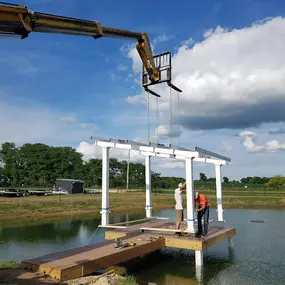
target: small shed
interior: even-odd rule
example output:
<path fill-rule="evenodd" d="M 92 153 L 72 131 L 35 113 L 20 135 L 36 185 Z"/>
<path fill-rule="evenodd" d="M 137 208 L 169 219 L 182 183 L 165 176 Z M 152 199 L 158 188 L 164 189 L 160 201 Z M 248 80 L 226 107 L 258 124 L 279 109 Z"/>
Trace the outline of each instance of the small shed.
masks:
<path fill-rule="evenodd" d="M 70 194 L 78 194 L 83 193 L 84 187 L 84 182 L 83 180 L 69 179 L 57 179 L 56 181 L 55 190 L 57 191 L 61 191 L 65 190 L 66 191 Z"/>

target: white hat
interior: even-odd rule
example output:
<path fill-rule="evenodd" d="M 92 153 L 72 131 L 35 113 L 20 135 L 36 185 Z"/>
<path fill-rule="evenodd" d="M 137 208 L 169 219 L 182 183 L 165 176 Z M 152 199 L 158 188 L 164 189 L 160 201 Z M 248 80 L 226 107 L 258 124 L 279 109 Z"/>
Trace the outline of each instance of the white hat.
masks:
<path fill-rule="evenodd" d="M 195 191 L 195 197 L 197 200 L 199 193 L 198 191 Z"/>
<path fill-rule="evenodd" d="M 180 184 L 179 182 L 178 187 L 181 188 L 183 184 L 181 182 Z"/>

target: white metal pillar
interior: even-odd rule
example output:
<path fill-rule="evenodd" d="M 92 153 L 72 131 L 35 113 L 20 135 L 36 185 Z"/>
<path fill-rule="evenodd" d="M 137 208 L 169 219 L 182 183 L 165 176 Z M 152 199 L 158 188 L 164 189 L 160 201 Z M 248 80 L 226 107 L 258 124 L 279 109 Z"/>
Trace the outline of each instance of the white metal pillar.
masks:
<path fill-rule="evenodd" d="M 102 208 L 100 214 L 101 212 L 101 223 L 104 227 L 105 226 L 109 224 L 109 212 L 110 214 L 109 207 L 109 151 L 110 147 L 102 147 Z"/>
<path fill-rule="evenodd" d="M 193 158 L 186 158 L 185 162 L 186 172 L 186 190 L 187 210 L 187 230 L 192 233 L 195 233 L 194 218 L 194 191 L 193 172 Z"/>
<path fill-rule="evenodd" d="M 152 213 L 151 196 L 151 166 L 150 159 L 151 157 L 147 155 L 146 157 L 145 155 L 145 173 L 146 191 L 146 216 L 147 218 L 151 218 L 152 217 Z"/>
<path fill-rule="evenodd" d="M 217 207 L 218 217 L 218 221 L 223 221 L 223 207 L 222 202 L 223 204 L 222 197 L 222 184 L 221 169 L 221 165 L 219 164 L 215 164 L 215 168 L 216 182 L 216 189 Z"/>

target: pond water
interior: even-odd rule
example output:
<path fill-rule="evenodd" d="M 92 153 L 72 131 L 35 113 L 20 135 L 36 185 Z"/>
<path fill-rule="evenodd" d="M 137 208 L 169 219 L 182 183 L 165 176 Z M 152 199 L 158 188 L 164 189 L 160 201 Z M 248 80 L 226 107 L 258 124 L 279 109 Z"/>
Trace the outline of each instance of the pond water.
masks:
<path fill-rule="evenodd" d="M 205 252 L 203 279 L 202 283 L 198 283 L 195 277 L 194 252 L 181 250 L 164 249 L 154 253 L 144 259 L 131 263 L 127 265 L 129 272 L 136 275 L 141 284 L 146 284 L 150 282 L 160 285 L 169 284 L 188 284 L 235 285 L 239 284 L 262 285 L 285 284 L 285 210 L 256 210 L 226 209 L 224 213 L 226 225 L 236 227 L 238 233 L 234 239 L 234 250 L 228 250 L 227 240 L 209 249 Z M 0 260 L 21 260 L 92 243 L 104 240 L 105 229 L 100 229 L 94 234 L 96 228 L 100 221 L 100 217 L 90 217 L 78 218 L 67 220 L 62 220 L 47 222 L 25 222 L 0 226 Z M 145 216 L 145 211 L 135 213 L 115 215 L 111 216 L 111 223 L 141 218 Z M 159 210 L 152 213 L 156 216 L 174 217 L 176 213 L 172 210 Z M 212 210 L 209 218 L 216 218 L 216 210 Z M 252 223 L 251 220 L 263 220 L 265 223 Z"/>

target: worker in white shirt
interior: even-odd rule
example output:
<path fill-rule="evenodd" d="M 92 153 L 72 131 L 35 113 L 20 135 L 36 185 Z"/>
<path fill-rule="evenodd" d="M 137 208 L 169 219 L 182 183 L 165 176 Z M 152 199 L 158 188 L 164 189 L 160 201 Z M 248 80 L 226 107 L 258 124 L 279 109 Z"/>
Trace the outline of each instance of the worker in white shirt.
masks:
<path fill-rule="evenodd" d="M 181 183 L 178 184 L 178 188 L 174 190 L 176 191 L 175 192 L 174 197 L 176 202 L 175 206 L 176 212 L 176 227 L 177 231 L 179 229 L 181 224 L 183 221 L 183 206 L 182 191 L 185 187 L 186 183 L 186 180 L 183 184 Z"/>

